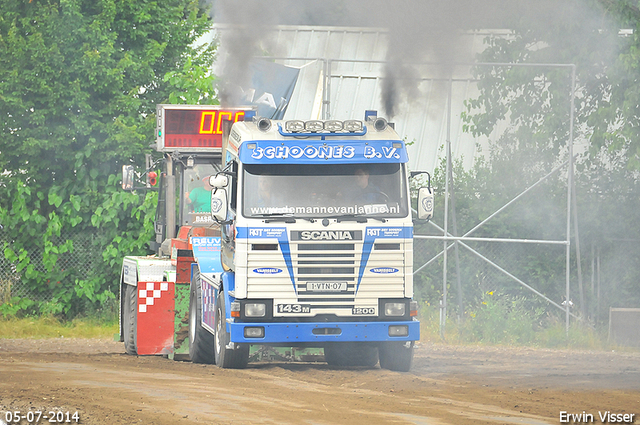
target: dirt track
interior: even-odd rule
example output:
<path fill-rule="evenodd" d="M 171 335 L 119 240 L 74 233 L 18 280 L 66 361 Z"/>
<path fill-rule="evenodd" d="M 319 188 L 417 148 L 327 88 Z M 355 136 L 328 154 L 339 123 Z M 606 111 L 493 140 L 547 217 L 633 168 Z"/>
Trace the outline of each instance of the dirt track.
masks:
<path fill-rule="evenodd" d="M 122 344 L 103 340 L 0 340 L 0 421 L 2 425 L 7 410 L 25 412 L 29 410 L 79 412 L 82 424 L 189 424 L 193 423 L 236 424 L 413 424 L 428 425 L 451 424 L 559 424 L 561 411 L 593 414 L 595 423 L 601 423 L 597 411 L 634 414 L 634 423 L 640 423 L 640 352 L 585 352 L 512 348 L 486 348 L 423 344 L 418 349 L 411 373 L 399 373 L 378 369 L 336 369 L 321 363 L 251 363 L 247 370 L 221 370 L 214 366 L 172 361 L 159 357 L 136 357 L 123 354 Z"/>

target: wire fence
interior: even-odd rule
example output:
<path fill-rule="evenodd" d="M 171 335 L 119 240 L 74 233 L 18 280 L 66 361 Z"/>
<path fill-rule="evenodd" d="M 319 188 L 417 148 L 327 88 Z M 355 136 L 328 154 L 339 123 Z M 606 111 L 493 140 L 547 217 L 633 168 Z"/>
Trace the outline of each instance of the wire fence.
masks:
<path fill-rule="evenodd" d="M 60 255 L 55 264 L 55 270 L 65 272 L 65 276 L 71 276 L 75 279 L 85 278 L 95 272 L 102 259 L 101 251 L 94 242 L 95 235 L 77 232 L 65 232 L 58 238 L 53 240 L 54 245 L 61 244 L 70 239 L 73 247 L 71 251 Z M 26 298 L 35 301 L 50 301 L 56 285 L 63 285 L 74 284 L 71 282 L 38 282 L 34 284 L 24 277 L 24 270 L 18 271 L 17 264 L 13 264 L 6 260 L 5 255 L 0 255 L 0 304 L 7 302 L 13 297 Z M 44 248 L 38 239 L 34 239 L 33 245 L 27 249 L 29 263 L 35 272 L 43 274 L 48 271 L 43 261 Z M 0 231 L 0 247 L 11 247 L 12 242 L 6 233 Z"/>
<path fill-rule="evenodd" d="M 488 294 L 494 294 L 514 302 L 524 303 L 531 312 L 542 309 L 547 312 L 563 314 L 556 306 L 564 303 L 565 285 L 565 247 L 561 246 L 492 242 L 463 242 L 457 248 L 449 248 L 447 266 L 447 306 L 452 315 L 470 317 Z M 610 308 L 640 307 L 640 272 L 640 240 L 605 239 L 597 242 L 583 242 L 581 252 L 581 274 L 578 269 L 574 251 L 571 262 L 572 313 L 588 318 L 589 323 L 607 324 Z M 414 243 L 414 282 L 415 298 L 434 307 L 443 301 L 443 241 L 415 238 Z M 92 234 L 67 232 L 59 238 L 60 244 L 70 238 L 73 242 L 73 251 L 60 255 L 55 266 L 60 271 L 68 271 L 64 274 L 79 279 L 88 278 L 102 266 L 102 254 Z M 34 282 L 24 278 L 24 270 L 18 271 L 16 265 L 7 261 L 4 255 L 0 255 L 0 305 L 14 297 L 27 298 L 34 301 L 46 302 L 51 299 L 56 285 L 73 285 L 73 281 L 61 282 Z M 43 248 L 36 238 L 28 253 L 33 270 L 45 274 L 47 270 L 43 262 Z M 0 231 L 0 246 L 12 246 L 6 234 Z M 537 295 L 536 291 L 545 296 L 549 301 Z M 425 234 L 423 228 L 415 234 Z"/>
<path fill-rule="evenodd" d="M 469 317 L 488 294 L 496 294 L 511 301 L 526 304 L 530 311 L 542 309 L 547 313 L 562 315 L 565 290 L 565 246 L 556 246 L 493 242 L 466 242 L 458 247 L 457 256 L 454 247 L 449 248 L 447 266 L 447 295 L 446 302 L 452 314 Z M 594 324 L 607 324 L 610 308 L 627 307 L 640 307 L 639 273 L 640 263 L 640 240 L 605 240 L 588 244 L 581 251 L 581 272 L 578 273 L 576 255 L 572 253 L 570 275 L 571 295 L 570 304 L 572 313 Z M 416 297 L 432 305 L 440 305 L 443 298 L 444 269 L 442 252 L 444 248 L 443 241 L 414 239 L 414 282 Z"/>

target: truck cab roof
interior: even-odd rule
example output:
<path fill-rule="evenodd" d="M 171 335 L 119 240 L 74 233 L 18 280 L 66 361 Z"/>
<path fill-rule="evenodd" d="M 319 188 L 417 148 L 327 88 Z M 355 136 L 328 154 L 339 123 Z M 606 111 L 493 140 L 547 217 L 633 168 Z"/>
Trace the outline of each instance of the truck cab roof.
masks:
<path fill-rule="evenodd" d="M 231 129 L 227 150 L 234 156 L 239 157 L 242 163 L 358 163 L 367 162 L 406 163 L 408 159 L 405 143 L 384 119 L 365 121 L 348 120 L 344 121 L 329 120 L 293 121 L 271 120 L 260 118 L 252 121 L 235 123 Z"/>

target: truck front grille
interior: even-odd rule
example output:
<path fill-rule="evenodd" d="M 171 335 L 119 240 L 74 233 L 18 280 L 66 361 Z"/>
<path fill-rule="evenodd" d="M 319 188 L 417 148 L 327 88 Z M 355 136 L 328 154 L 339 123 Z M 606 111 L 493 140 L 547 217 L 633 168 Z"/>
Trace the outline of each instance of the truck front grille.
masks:
<path fill-rule="evenodd" d="M 247 298 L 264 299 L 274 299 L 274 312 L 281 306 L 301 305 L 304 309 L 300 314 L 285 312 L 286 317 L 312 317 L 325 315 L 362 320 L 372 316 L 362 313 L 354 313 L 356 306 L 361 310 L 378 309 L 378 298 L 403 298 L 405 282 L 405 255 L 411 255 L 412 247 L 407 241 L 389 240 L 375 241 L 372 245 L 360 237 L 355 240 L 310 241 L 290 238 L 286 244 L 278 243 L 254 242 L 248 246 L 246 275 L 247 281 Z"/>
<path fill-rule="evenodd" d="M 313 303 L 311 308 L 350 308 L 353 304 L 355 298 L 357 267 L 356 245 L 352 243 L 298 243 L 292 245 L 292 260 L 295 276 L 295 280 L 298 297 L 298 302 Z"/>

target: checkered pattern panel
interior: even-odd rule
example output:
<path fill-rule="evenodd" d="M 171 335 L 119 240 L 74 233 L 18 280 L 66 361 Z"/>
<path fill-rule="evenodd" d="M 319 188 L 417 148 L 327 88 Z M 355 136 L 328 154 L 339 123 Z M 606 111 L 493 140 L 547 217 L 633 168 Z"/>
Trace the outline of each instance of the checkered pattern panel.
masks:
<path fill-rule="evenodd" d="M 141 314 L 147 312 L 148 306 L 154 305 L 156 299 L 161 299 L 162 293 L 168 291 L 168 282 L 146 282 L 146 289 L 139 289 L 139 303 L 138 307 Z"/>
<path fill-rule="evenodd" d="M 202 305 L 202 321 L 208 325 L 213 326 L 214 318 L 215 291 L 213 286 L 209 284 L 203 280 L 201 281 L 203 294 Z"/>
<path fill-rule="evenodd" d="M 211 308 L 208 306 L 212 306 L 214 302 L 214 292 L 212 286 L 204 282 L 202 282 L 203 296 L 203 311 L 207 311 Z"/>

